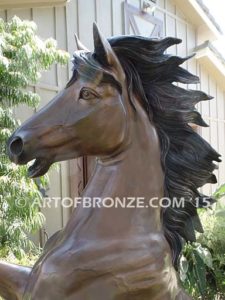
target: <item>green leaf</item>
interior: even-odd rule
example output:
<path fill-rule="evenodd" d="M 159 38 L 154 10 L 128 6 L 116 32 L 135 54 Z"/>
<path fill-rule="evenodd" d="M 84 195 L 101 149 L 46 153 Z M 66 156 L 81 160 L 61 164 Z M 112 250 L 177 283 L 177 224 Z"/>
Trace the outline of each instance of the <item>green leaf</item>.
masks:
<path fill-rule="evenodd" d="M 198 288 L 201 295 L 204 296 L 204 293 L 205 295 L 207 285 L 206 284 L 206 270 L 205 265 L 203 260 L 200 256 L 197 250 L 194 249 L 193 251 L 194 261 L 194 266 L 193 271 L 196 279 L 196 283 Z"/>
<path fill-rule="evenodd" d="M 209 250 L 201 246 L 201 244 L 198 244 L 196 248 L 195 249 L 198 254 L 201 258 L 205 265 L 206 265 L 211 269 L 213 269 L 212 258 L 212 256 Z"/>
<path fill-rule="evenodd" d="M 221 217 L 225 219 L 225 209 L 220 209 L 216 211 L 215 214 L 216 217 Z"/>
<path fill-rule="evenodd" d="M 225 197 L 225 184 L 222 185 L 217 189 L 213 195 L 217 200 L 223 197 L 224 195 Z"/>
<path fill-rule="evenodd" d="M 187 278 L 187 274 L 189 266 L 189 264 L 186 258 L 184 258 L 186 257 L 182 255 L 180 259 L 180 277 L 183 282 L 185 282 L 186 278 Z"/>

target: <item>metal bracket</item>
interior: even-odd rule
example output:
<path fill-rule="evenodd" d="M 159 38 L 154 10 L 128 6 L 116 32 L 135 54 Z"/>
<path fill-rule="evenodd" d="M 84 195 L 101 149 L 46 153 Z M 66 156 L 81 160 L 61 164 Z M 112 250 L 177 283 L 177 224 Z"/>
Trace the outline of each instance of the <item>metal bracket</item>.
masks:
<path fill-rule="evenodd" d="M 141 0 L 141 9 L 144 13 L 145 12 L 153 13 L 156 8 L 157 4 L 157 0 Z"/>

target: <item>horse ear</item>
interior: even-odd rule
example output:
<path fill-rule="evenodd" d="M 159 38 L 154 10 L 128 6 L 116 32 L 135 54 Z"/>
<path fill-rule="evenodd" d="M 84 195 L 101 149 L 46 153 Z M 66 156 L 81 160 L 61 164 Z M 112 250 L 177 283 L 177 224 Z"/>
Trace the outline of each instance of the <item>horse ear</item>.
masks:
<path fill-rule="evenodd" d="M 74 34 L 76 44 L 77 48 L 77 50 L 82 51 L 86 51 L 90 52 L 81 42 L 76 34 Z"/>
<path fill-rule="evenodd" d="M 103 66 L 110 67 L 113 69 L 117 70 L 120 74 L 120 75 L 124 73 L 121 65 L 108 40 L 104 38 L 97 26 L 95 22 L 93 25 L 93 29 L 94 47 L 95 48 L 94 52 L 97 59 Z"/>

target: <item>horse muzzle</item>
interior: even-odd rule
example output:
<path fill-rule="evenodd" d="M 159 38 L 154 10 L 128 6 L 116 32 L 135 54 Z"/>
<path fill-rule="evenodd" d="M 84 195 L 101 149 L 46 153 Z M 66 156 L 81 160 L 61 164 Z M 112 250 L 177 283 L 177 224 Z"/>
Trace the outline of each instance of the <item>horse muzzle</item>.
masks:
<path fill-rule="evenodd" d="M 24 142 L 23 138 L 20 138 L 22 137 L 16 135 L 16 136 L 13 135 L 8 141 L 8 155 L 11 161 L 15 163 L 16 164 L 26 164 L 29 160 L 27 157 L 25 149 L 26 148 Z"/>
<path fill-rule="evenodd" d="M 23 165 L 27 164 L 31 160 L 35 159 L 34 163 L 28 168 L 28 176 L 32 178 L 38 177 L 44 175 L 48 170 L 51 164 L 52 164 L 49 159 L 42 157 L 34 157 L 34 154 L 31 148 L 30 143 L 25 142 L 25 139 L 23 138 L 19 135 L 15 133 L 9 140 L 8 143 L 8 155 L 11 161 L 19 165 Z"/>

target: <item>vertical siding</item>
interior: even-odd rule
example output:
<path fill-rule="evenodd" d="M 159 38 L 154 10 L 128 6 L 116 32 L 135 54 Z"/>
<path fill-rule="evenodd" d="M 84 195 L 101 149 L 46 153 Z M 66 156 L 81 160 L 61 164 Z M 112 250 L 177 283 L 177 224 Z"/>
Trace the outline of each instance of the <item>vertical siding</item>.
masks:
<path fill-rule="evenodd" d="M 225 122 L 224 118 L 225 112 L 225 102 L 224 93 L 223 89 L 219 86 L 217 88 L 217 95 L 216 97 L 217 101 L 218 121 L 218 150 L 221 155 L 222 153 L 222 158 L 223 160 L 219 169 L 219 182 L 221 183 L 225 183 L 225 144 L 224 140 L 225 134 Z"/>
<path fill-rule="evenodd" d="M 122 0 L 111 0 L 112 2 L 112 33 L 114 36 L 124 34 L 124 14 L 123 10 L 124 6 L 124 1 Z"/>
<path fill-rule="evenodd" d="M 112 15 L 111 11 L 112 7 L 112 1 L 110 0 L 100 0 L 96 1 L 96 20 L 98 25 L 101 29 L 103 34 L 106 36 L 111 36 L 112 34 Z"/>
<path fill-rule="evenodd" d="M 53 8 L 34 8 L 33 11 L 33 20 L 38 26 L 38 33 L 42 38 L 46 38 L 51 37 L 55 38 L 55 9 Z M 57 85 L 57 81 L 56 66 L 54 66 L 48 71 L 43 73 L 41 80 L 41 83 L 44 83 L 55 86 Z"/>
<path fill-rule="evenodd" d="M 79 22 L 78 5 L 78 1 L 76 0 L 72 1 L 70 1 L 67 5 L 65 9 L 66 11 L 65 10 L 66 16 L 65 14 L 66 22 L 66 32 L 67 48 L 70 54 L 72 54 L 75 50 L 74 33 L 79 33 Z"/>
<path fill-rule="evenodd" d="M 86 47 L 90 49 L 93 49 L 93 40 L 91 34 L 92 30 L 93 22 L 96 21 L 96 11 L 97 5 L 95 0 L 84 1 L 82 0 L 78 0 L 78 17 L 79 31 L 78 33 L 80 38 Z"/>
<path fill-rule="evenodd" d="M 166 36 L 166 24 L 165 15 L 163 11 L 157 10 L 154 13 L 154 17 L 155 17 L 162 21 L 163 23 L 163 27 L 162 36 Z M 159 3 L 159 5 L 163 8 L 165 8 L 166 4 L 166 0 L 161 0 Z"/>

